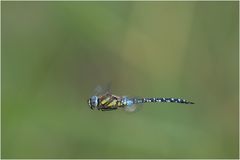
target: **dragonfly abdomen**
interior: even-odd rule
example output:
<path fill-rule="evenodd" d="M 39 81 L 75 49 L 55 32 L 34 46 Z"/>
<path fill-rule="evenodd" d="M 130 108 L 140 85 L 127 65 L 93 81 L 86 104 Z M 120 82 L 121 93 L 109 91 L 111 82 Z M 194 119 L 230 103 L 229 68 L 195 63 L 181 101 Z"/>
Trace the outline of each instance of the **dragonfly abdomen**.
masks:
<path fill-rule="evenodd" d="M 176 103 L 191 104 L 195 104 L 192 102 L 188 101 L 184 99 L 178 98 L 137 98 L 133 99 L 134 103 L 137 104 L 142 103 L 157 102 L 165 102 Z"/>

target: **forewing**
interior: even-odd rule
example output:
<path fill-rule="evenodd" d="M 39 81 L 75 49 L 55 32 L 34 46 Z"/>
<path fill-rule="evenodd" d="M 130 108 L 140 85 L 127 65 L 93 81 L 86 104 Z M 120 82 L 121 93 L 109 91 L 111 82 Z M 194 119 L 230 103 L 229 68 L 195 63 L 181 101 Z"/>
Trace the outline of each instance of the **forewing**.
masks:
<path fill-rule="evenodd" d="M 137 111 L 137 105 L 133 105 L 129 106 L 125 106 L 124 108 L 124 111 L 129 112 L 133 112 Z"/>
<path fill-rule="evenodd" d="M 110 82 L 105 85 L 98 85 L 95 89 L 93 95 L 100 96 L 98 95 L 102 95 L 106 93 L 110 93 L 111 91 L 111 83 Z"/>

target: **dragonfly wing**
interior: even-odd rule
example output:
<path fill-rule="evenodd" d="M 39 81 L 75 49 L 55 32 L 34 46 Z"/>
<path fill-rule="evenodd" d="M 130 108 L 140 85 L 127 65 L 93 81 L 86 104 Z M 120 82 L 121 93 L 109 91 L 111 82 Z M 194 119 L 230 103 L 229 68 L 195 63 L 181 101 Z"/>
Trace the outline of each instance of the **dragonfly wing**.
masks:
<path fill-rule="evenodd" d="M 102 86 L 98 85 L 94 90 L 93 96 L 94 95 L 99 95 L 103 93 L 104 92 L 104 88 L 103 90 Z"/>
<path fill-rule="evenodd" d="M 125 106 L 124 108 L 124 111 L 129 112 L 135 112 L 137 109 L 137 105 L 133 105 L 129 106 Z"/>
<path fill-rule="evenodd" d="M 95 89 L 93 95 L 97 95 L 95 96 L 101 95 L 106 93 L 110 93 L 111 91 L 111 83 L 107 83 L 106 85 L 98 85 Z"/>

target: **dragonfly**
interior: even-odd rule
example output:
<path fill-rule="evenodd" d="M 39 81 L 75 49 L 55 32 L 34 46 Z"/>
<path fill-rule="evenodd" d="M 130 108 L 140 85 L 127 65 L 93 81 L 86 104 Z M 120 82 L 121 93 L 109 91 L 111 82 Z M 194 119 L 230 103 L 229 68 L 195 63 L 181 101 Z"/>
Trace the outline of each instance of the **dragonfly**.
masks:
<path fill-rule="evenodd" d="M 118 109 L 122 109 L 126 111 L 131 112 L 135 111 L 138 105 L 146 103 L 173 103 L 190 104 L 194 104 L 194 102 L 188 101 L 184 99 L 180 98 L 165 98 L 161 97 L 157 98 L 149 98 L 143 97 L 139 98 L 124 96 L 118 96 L 113 94 L 108 90 L 100 94 L 96 94 L 92 96 L 88 99 L 88 103 L 89 107 L 93 110 L 110 111 L 116 110 Z"/>

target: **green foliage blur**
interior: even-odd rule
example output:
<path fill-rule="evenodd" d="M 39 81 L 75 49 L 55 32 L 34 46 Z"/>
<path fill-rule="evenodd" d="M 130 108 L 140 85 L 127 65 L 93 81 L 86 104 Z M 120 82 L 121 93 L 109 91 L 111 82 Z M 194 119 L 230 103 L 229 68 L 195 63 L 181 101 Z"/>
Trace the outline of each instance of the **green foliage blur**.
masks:
<path fill-rule="evenodd" d="M 238 153 L 238 59 L 238 41 L 239 29 L 238 2 L 2 2 L 2 51 L 1 55 L 2 63 L 2 152 L 2 158 L 238 158 Z M 122 111 L 103 112 L 90 110 L 87 104 L 87 100 L 94 92 L 95 86 L 108 84 L 112 82 L 112 93 L 119 95 L 153 97 L 179 97 L 195 102 L 195 105 L 170 104 L 171 103 L 145 104 L 140 112 L 132 113 L 126 113 Z"/>

